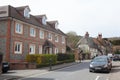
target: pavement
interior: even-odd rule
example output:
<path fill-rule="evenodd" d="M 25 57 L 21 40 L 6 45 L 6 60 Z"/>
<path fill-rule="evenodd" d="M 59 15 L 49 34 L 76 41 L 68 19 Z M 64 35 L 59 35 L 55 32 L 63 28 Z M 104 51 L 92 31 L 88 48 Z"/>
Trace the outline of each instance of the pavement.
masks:
<path fill-rule="evenodd" d="M 9 72 L 1 75 L 0 76 L 0 80 L 21 80 L 19 79 L 23 78 L 36 75 L 37 74 L 44 74 L 50 72 L 50 67 L 43 67 L 45 68 L 33 69 L 19 70 L 13 70 L 7 71 Z M 120 61 L 114 61 L 113 63 L 113 67 L 111 71 L 109 76 L 109 80 L 120 80 Z M 52 66 L 52 70 L 51 71 L 58 69 L 59 69 L 70 66 L 78 64 L 77 62 L 73 62 L 71 63 L 66 63 L 58 65 Z"/>
<path fill-rule="evenodd" d="M 33 69 L 19 70 L 9 70 L 8 72 L 1 75 L 0 76 L 0 80 L 16 80 L 27 77 L 32 76 L 39 73 L 44 74 L 44 73 L 58 69 L 59 69 L 70 66 L 78 64 L 77 62 L 74 62 L 70 63 L 66 63 L 58 65 L 52 66 L 50 70 L 50 67 L 46 67 L 37 69 Z"/>
<path fill-rule="evenodd" d="M 110 73 L 110 77 L 109 80 L 120 80 L 120 61 L 114 61 L 113 63 L 113 67 Z"/>

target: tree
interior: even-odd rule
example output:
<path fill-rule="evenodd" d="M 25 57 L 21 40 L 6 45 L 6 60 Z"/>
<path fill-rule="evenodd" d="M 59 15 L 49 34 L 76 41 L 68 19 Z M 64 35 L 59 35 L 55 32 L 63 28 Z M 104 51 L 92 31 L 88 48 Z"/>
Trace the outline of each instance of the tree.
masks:
<path fill-rule="evenodd" d="M 67 44 L 70 48 L 75 49 L 76 47 L 76 45 L 81 38 L 81 36 L 79 36 L 75 33 L 77 32 L 71 31 L 67 33 L 66 32 L 67 38 Z"/>
<path fill-rule="evenodd" d="M 71 31 L 65 34 L 69 35 L 67 36 L 77 36 L 77 33 L 73 31 Z"/>
<path fill-rule="evenodd" d="M 120 50 L 117 49 L 114 53 L 116 54 L 120 54 Z"/>
<path fill-rule="evenodd" d="M 120 40 L 115 40 L 111 41 L 112 44 L 115 45 L 120 45 Z"/>

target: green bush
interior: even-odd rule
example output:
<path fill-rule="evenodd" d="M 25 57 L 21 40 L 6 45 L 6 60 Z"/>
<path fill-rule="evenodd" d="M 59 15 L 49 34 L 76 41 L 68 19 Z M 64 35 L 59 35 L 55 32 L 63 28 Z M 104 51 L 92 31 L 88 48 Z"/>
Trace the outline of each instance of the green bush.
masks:
<path fill-rule="evenodd" d="M 56 64 L 57 59 L 56 55 L 52 54 L 30 54 L 26 56 L 26 60 L 29 62 L 33 63 L 37 63 L 37 65 L 48 65 L 50 61 L 50 58 L 52 63 L 52 64 Z"/>
<path fill-rule="evenodd" d="M 52 54 L 28 54 L 26 57 L 26 61 L 32 63 L 36 63 L 36 64 L 38 68 L 41 67 L 49 66 L 50 64 L 50 59 L 51 61 L 52 66 L 53 65 L 65 63 L 72 62 L 74 61 L 74 54 L 56 54 L 58 55 Z"/>
<path fill-rule="evenodd" d="M 113 53 L 118 54 L 120 54 L 120 51 L 118 50 L 117 50 Z"/>
<path fill-rule="evenodd" d="M 74 54 L 64 54 L 61 53 L 57 54 L 57 61 L 63 61 L 70 60 L 74 60 Z"/>
<path fill-rule="evenodd" d="M 26 58 L 27 62 L 36 63 L 36 56 L 33 54 L 29 54 L 31 55 L 27 55 Z"/>

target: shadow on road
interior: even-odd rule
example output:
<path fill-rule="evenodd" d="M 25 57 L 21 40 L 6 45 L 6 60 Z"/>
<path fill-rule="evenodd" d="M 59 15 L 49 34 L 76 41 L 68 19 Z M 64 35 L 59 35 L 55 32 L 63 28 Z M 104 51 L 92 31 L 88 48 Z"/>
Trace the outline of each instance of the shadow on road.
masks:
<path fill-rule="evenodd" d="M 19 78 L 23 78 L 19 76 L 6 75 L 0 75 L 0 80 L 18 80 Z"/>
<path fill-rule="evenodd" d="M 54 80 L 56 79 L 48 78 L 28 78 L 24 79 L 21 80 Z"/>
<path fill-rule="evenodd" d="M 59 69 L 60 70 L 54 70 L 56 71 L 60 71 L 69 72 L 80 71 L 78 70 L 88 69 L 89 67 L 90 62 L 80 62 L 82 63 L 78 63 L 78 64 L 67 67 Z"/>
<path fill-rule="evenodd" d="M 10 74 L 17 73 L 13 71 L 9 71 L 6 73 L 2 73 L 5 74 Z"/>
<path fill-rule="evenodd" d="M 120 65 L 116 65 L 112 66 L 112 68 L 115 68 L 120 67 Z"/>
<path fill-rule="evenodd" d="M 111 73 L 115 73 L 120 72 L 120 66 L 118 65 L 114 65 L 112 68 Z"/>

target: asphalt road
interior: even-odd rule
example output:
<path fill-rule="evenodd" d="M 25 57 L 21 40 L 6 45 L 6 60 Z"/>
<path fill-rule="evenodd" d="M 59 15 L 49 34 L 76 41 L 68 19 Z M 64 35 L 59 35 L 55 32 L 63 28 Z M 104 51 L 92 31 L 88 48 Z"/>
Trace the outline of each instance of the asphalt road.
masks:
<path fill-rule="evenodd" d="M 89 63 L 91 62 L 87 61 L 84 61 L 86 62 L 79 63 L 79 64 L 68 67 L 67 67 L 57 70 L 47 72 L 35 74 L 36 75 L 32 75 L 27 78 L 19 79 L 22 80 L 111 80 L 109 79 L 110 77 L 110 73 L 101 73 L 103 72 L 100 73 L 96 72 L 98 73 L 93 73 L 89 72 Z"/>

